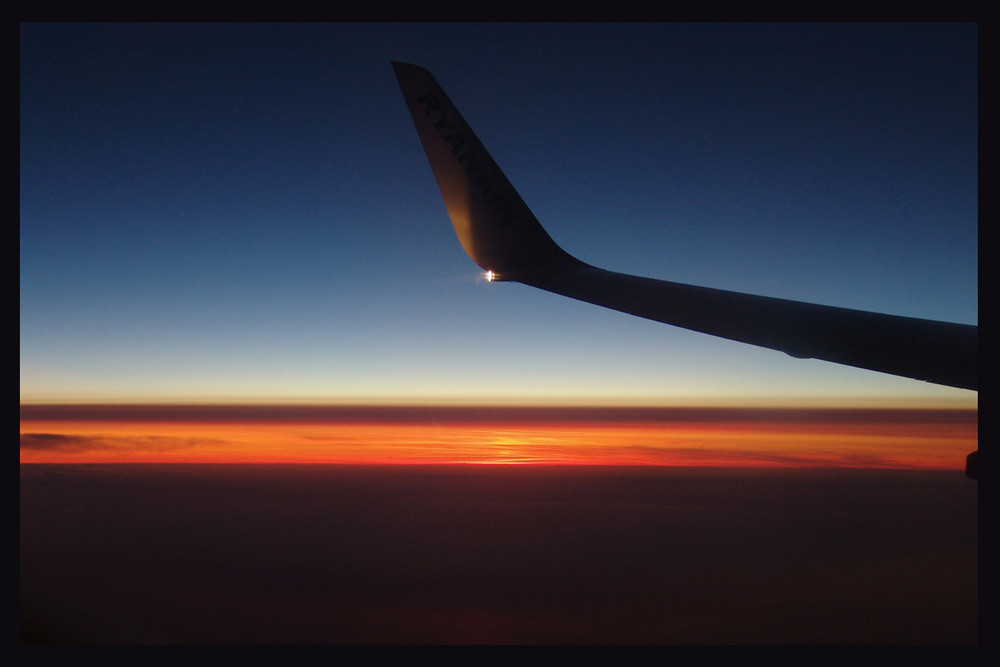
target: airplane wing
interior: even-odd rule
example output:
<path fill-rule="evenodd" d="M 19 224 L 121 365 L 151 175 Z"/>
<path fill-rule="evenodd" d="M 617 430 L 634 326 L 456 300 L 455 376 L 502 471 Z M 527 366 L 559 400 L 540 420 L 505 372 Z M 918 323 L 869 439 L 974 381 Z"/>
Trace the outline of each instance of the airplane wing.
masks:
<path fill-rule="evenodd" d="M 978 390 L 978 326 L 932 321 L 779 299 L 695 286 L 611 272 L 587 264 L 566 253 L 548 235 L 430 73 L 417 65 L 393 62 L 394 69 L 455 230 L 464 250 L 492 279 L 516 281 L 548 291 L 634 315 L 728 339 L 778 350 L 799 358 L 813 358 L 965 389 Z"/>

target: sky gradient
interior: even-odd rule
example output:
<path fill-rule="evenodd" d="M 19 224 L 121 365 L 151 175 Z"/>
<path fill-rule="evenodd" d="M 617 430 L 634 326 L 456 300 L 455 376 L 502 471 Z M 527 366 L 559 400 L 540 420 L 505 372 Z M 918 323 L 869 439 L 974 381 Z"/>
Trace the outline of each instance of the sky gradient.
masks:
<path fill-rule="evenodd" d="M 396 59 L 429 67 L 554 239 L 576 257 L 605 268 L 712 287 L 946 321 L 978 324 L 978 36 L 975 24 L 617 24 L 23 24 L 20 29 L 20 393 L 21 403 L 310 403 L 977 407 L 977 394 L 776 353 L 642 320 L 513 284 L 487 284 L 458 244 L 389 65 Z"/>

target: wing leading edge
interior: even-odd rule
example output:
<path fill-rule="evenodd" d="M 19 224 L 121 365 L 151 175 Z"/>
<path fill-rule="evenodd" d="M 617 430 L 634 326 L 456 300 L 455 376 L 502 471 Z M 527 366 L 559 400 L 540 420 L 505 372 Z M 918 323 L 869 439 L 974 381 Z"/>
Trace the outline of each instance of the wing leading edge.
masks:
<path fill-rule="evenodd" d="M 473 261 L 501 280 L 510 280 L 626 313 L 728 339 L 778 350 L 799 358 L 814 358 L 964 389 L 978 390 L 978 326 L 932 321 L 745 294 L 617 273 L 593 267 L 569 255 L 550 238 L 431 74 L 420 66 L 396 62 L 392 64 L 460 243 Z"/>

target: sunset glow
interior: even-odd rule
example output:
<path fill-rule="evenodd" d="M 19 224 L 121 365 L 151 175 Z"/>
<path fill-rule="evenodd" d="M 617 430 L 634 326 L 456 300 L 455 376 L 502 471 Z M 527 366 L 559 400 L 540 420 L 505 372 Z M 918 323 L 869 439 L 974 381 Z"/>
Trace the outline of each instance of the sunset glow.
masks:
<path fill-rule="evenodd" d="M 476 421 L 473 414 L 447 409 L 416 411 L 384 408 L 377 421 L 370 417 L 352 418 L 341 410 L 304 416 L 293 409 L 265 408 L 266 418 L 241 418 L 238 412 L 213 416 L 181 407 L 163 407 L 163 414 L 137 418 L 124 406 L 113 419 L 108 409 L 91 419 L 81 418 L 82 408 L 50 408 L 44 415 L 30 409 L 20 422 L 20 463 L 102 463 L 157 462 L 168 463 L 497 464 L 647 465 L 676 466 L 814 466 L 961 469 L 966 454 L 977 448 L 978 428 L 976 411 L 763 411 L 754 416 L 726 410 L 685 414 L 642 415 L 640 420 L 604 415 L 588 419 L 586 411 L 531 412 L 514 408 L 491 411 L 487 420 Z"/>

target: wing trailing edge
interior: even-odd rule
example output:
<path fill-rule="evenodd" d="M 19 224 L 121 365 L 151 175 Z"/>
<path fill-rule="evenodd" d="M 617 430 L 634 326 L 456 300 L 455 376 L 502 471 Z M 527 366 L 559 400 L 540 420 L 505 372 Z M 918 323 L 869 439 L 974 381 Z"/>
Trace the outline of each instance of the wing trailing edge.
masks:
<path fill-rule="evenodd" d="M 428 70 L 415 65 L 393 62 L 394 69 L 459 241 L 473 262 L 502 280 L 511 280 L 618 311 L 728 339 L 782 351 L 794 357 L 818 359 L 964 389 L 978 390 L 978 326 L 932 321 L 745 294 L 617 273 L 593 267 L 569 255 L 551 239 Z"/>

